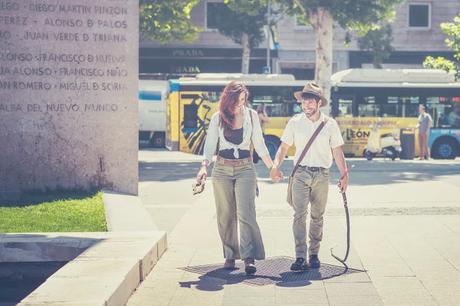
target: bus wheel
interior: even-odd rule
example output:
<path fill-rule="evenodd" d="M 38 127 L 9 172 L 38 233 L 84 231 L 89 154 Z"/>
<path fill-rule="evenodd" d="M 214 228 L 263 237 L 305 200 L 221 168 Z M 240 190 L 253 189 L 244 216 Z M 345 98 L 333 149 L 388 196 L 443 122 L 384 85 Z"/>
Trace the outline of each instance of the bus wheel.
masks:
<path fill-rule="evenodd" d="M 455 159 L 458 154 L 458 145 L 454 139 L 450 138 L 444 138 L 436 141 L 432 149 L 432 154 L 434 158 L 443 159 Z"/>
<path fill-rule="evenodd" d="M 276 153 L 280 144 L 281 143 L 279 138 L 275 136 L 265 136 L 265 143 L 269 152 L 271 158 L 274 159 L 276 155 Z"/>
<path fill-rule="evenodd" d="M 165 133 L 163 132 L 155 132 L 151 138 L 150 141 L 151 146 L 155 148 L 161 148 L 165 147 Z"/>

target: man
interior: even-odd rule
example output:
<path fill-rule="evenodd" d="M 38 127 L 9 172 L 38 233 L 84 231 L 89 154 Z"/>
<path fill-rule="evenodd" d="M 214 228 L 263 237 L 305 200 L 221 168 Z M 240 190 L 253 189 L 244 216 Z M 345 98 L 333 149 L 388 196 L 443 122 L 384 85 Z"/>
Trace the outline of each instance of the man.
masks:
<path fill-rule="evenodd" d="M 425 111 L 425 106 L 421 104 L 419 106 L 419 111 L 418 124 L 417 126 L 419 130 L 419 138 L 420 156 L 420 160 L 428 159 L 430 158 L 430 154 L 428 144 L 430 129 L 432 126 L 432 119 L 430 115 Z"/>
<path fill-rule="evenodd" d="M 322 121 L 326 119 L 326 123 L 312 144 L 295 174 L 292 186 L 292 202 L 294 211 L 293 228 L 295 243 L 296 261 L 291 265 L 291 270 L 296 271 L 306 270 L 310 268 L 320 268 L 320 262 L 318 255 L 323 232 L 323 216 L 327 201 L 329 182 L 329 171 L 333 157 L 340 172 L 339 188 L 341 192 L 345 192 L 348 184 L 348 172 L 342 148 L 344 142 L 339 127 L 335 120 L 326 116 L 320 111 L 320 107 L 326 106 L 328 102 L 319 86 L 311 82 L 306 84 L 302 91 L 293 94 L 302 107 L 303 112 L 290 119 L 283 133 L 282 142 L 278 150 L 270 176 L 275 181 L 281 180 L 283 175 L 279 168 L 290 146 L 295 143 L 296 151 L 293 164 L 297 162 L 306 144 Z M 307 207 L 310 203 L 311 218 L 309 232 L 309 263 L 306 262 L 307 250 L 306 236 L 307 232 L 306 225 Z"/>

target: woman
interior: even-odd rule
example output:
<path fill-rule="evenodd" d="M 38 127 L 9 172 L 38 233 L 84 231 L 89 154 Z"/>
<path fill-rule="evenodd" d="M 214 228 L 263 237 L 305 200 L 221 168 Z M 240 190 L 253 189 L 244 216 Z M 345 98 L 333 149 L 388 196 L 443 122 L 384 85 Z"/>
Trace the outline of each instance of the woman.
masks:
<path fill-rule="evenodd" d="M 242 82 L 232 81 L 224 89 L 220 99 L 219 111 L 211 117 L 204 149 L 204 159 L 197 177 L 198 182 L 202 181 L 207 175 L 207 168 L 212 161 L 214 153 L 219 149 L 213 171 L 213 185 L 219 233 L 222 241 L 225 261 L 224 267 L 228 269 L 234 269 L 236 259 L 244 259 L 246 274 L 252 274 L 256 273 L 255 260 L 260 260 L 265 258 L 264 246 L 258 225 L 256 221 L 255 203 L 256 189 L 257 185 L 255 168 L 251 157 L 250 146 L 252 142 L 255 149 L 269 170 L 274 165 L 265 146 L 259 121 L 256 112 L 248 108 L 248 90 Z M 237 220 L 240 228 L 240 238 L 238 243 Z"/>

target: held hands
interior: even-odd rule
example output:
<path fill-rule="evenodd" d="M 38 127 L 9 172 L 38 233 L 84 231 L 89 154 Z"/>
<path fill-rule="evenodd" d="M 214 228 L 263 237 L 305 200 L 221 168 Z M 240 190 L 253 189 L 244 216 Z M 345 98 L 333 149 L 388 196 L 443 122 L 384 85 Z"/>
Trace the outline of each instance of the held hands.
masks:
<path fill-rule="evenodd" d="M 276 183 L 280 181 L 284 178 L 283 174 L 278 168 L 274 167 L 272 167 L 270 171 L 270 176 L 273 182 L 277 182 Z"/>

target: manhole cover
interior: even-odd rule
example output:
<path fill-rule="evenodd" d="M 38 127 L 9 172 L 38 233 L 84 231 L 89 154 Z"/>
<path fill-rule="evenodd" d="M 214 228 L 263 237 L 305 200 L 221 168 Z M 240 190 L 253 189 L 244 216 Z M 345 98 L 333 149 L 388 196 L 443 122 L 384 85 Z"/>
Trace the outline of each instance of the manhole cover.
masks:
<path fill-rule="evenodd" d="M 349 268 L 347 270 L 342 266 L 337 266 L 323 263 L 320 269 L 314 269 L 302 272 L 294 272 L 290 271 L 290 267 L 294 259 L 289 257 L 276 257 L 256 262 L 257 271 L 255 275 L 248 277 L 244 271 L 244 265 L 242 261 L 238 261 L 235 270 L 227 270 L 222 267 L 222 263 L 218 264 L 195 266 L 191 266 L 179 268 L 188 272 L 196 273 L 202 275 L 201 279 L 206 278 L 216 278 L 224 280 L 226 284 L 245 283 L 259 286 L 280 283 L 300 282 L 314 280 L 323 280 L 328 279 L 346 274 L 356 273 L 365 271 Z"/>

